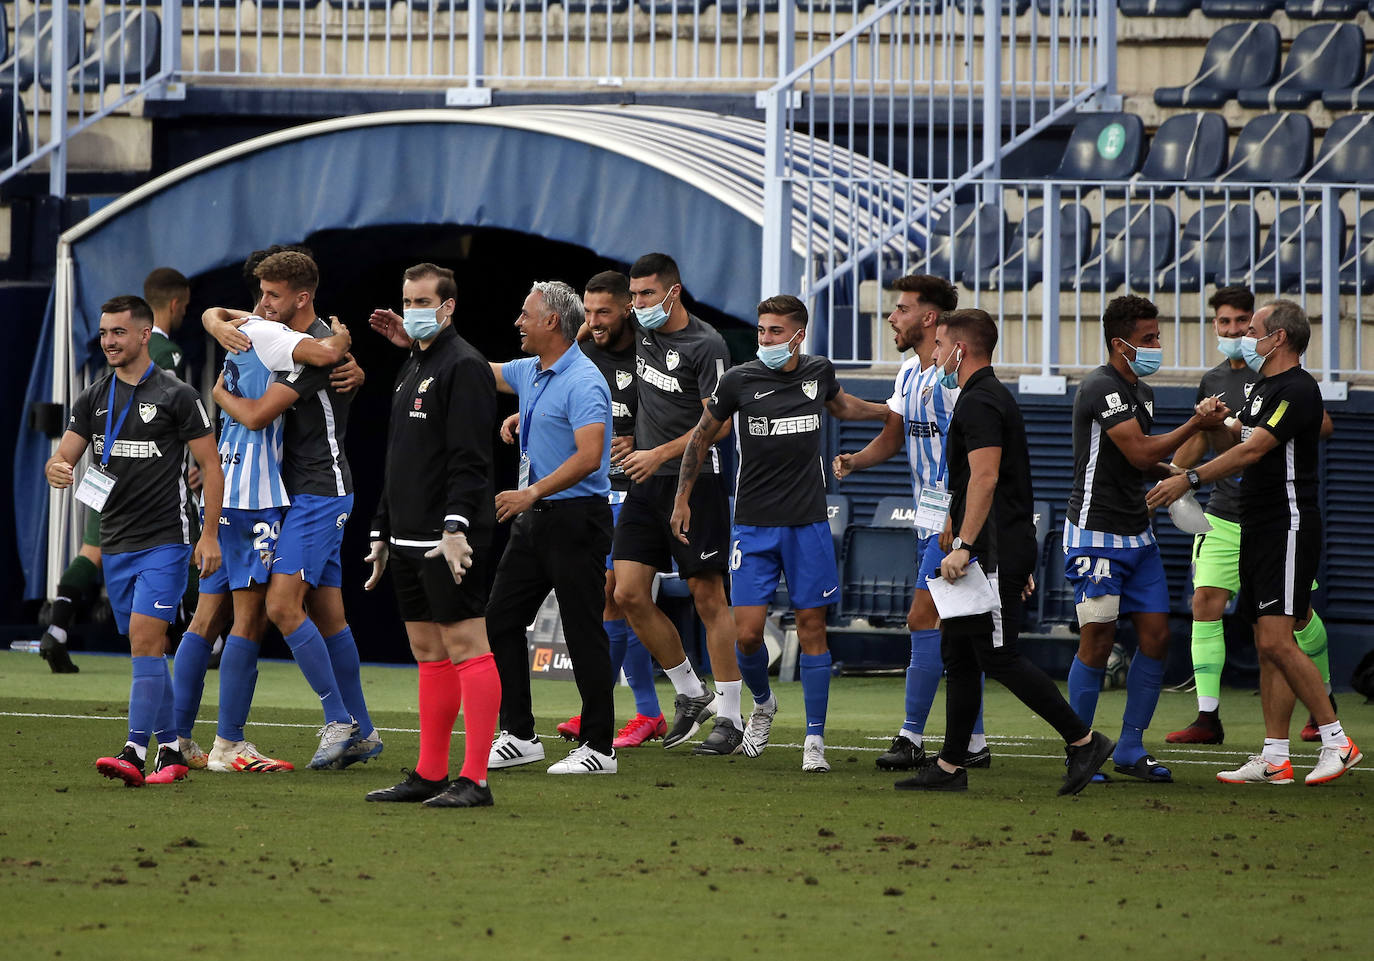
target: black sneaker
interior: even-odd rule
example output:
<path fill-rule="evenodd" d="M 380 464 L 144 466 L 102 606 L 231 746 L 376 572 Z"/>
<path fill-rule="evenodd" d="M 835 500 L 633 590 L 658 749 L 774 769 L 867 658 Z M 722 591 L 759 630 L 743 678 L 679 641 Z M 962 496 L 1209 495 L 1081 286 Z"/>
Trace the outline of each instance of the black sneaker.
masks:
<path fill-rule="evenodd" d="M 39 652 L 42 658 L 47 661 L 52 673 L 58 674 L 79 673 L 79 667 L 71 660 L 66 644 L 58 641 L 49 631 L 45 631 L 40 642 Z"/>
<path fill-rule="evenodd" d="M 441 792 L 423 801 L 426 807 L 460 807 L 458 808 L 493 806 L 493 797 L 489 787 L 480 785 L 465 777 L 461 776 L 454 780 Z"/>
<path fill-rule="evenodd" d="M 444 791 L 449 785 L 449 779 L 432 780 L 424 779 L 412 771 L 402 769 L 405 776 L 404 780 L 392 787 L 369 792 L 365 799 L 371 802 L 422 802 L 434 797 Z"/>
<path fill-rule="evenodd" d="M 730 755 L 740 748 L 743 738 L 743 732 L 727 719 L 718 718 L 710 735 L 693 749 L 693 754 L 718 756 L 723 755 Z"/>
<path fill-rule="evenodd" d="M 876 758 L 876 766 L 883 770 L 913 770 L 925 763 L 927 756 L 922 746 L 901 735 L 897 735 L 893 740 L 889 749 Z"/>
<path fill-rule="evenodd" d="M 1081 746 L 1066 746 L 1066 773 L 1058 793 L 1060 795 L 1077 794 L 1092 781 L 1093 777 L 1111 754 L 1115 747 L 1115 741 L 1094 730 L 1088 743 Z"/>
<path fill-rule="evenodd" d="M 986 746 L 978 751 L 966 754 L 962 762 L 963 767 L 968 768 L 972 768 L 987 769 L 991 767 L 991 755 L 989 747 Z"/>
<path fill-rule="evenodd" d="M 898 790 L 952 791 L 966 791 L 968 787 L 967 770 L 961 766 L 953 772 L 947 772 L 936 763 L 929 763 L 919 768 L 913 777 L 896 782 L 894 786 Z"/>
<path fill-rule="evenodd" d="M 674 700 L 674 719 L 664 738 L 664 749 L 671 749 L 697 732 L 701 724 L 714 715 L 714 705 L 715 695 L 708 691 L 702 695 L 697 697 L 680 694 Z"/>

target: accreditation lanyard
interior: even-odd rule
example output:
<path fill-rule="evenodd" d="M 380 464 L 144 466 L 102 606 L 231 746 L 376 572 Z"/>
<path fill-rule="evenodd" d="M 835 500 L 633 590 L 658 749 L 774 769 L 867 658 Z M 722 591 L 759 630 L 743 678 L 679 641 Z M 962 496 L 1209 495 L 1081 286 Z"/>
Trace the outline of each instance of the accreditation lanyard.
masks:
<path fill-rule="evenodd" d="M 532 423 L 537 406 L 554 374 L 551 367 L 548 371 L 537 371 L 532 383 L 533 395 L 528 409 L 521 419 L 520 432 L 519 490 L 527 488 L 531 481 L 531 463 L 528 452 L 529 439 Z"/>
<path fill-rule="evenodd" d="M 137 389 L 151 374 L 154 366 L 151 362 L 142 376 L 132 389 L 128 400 L 116 420 L 112 419 L 117 377 L 112 374 L 107 402 L 104 442 L 99 465 L 92 464 L 88 468 L 75 493 L 76 499 L 97 511 L 102 511 L 118 479 L 107 469 L 115 441 L 133 405 Z"/>
<path fill-rule="evenodd" d="M 947 469 L 947 431 L 942 437 L 940 459 L 934 485 L 923 485 L 917 499 L 914 525 L 921 531 L 926 533 L 937 534 L 943 531 L 952 500 L 952 494 L 944 488 Z"/>

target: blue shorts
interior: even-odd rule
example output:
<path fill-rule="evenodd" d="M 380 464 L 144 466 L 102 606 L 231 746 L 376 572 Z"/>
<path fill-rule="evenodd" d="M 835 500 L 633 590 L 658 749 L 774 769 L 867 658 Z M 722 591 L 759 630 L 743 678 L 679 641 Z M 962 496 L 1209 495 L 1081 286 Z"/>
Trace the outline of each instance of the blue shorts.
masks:
<path fill-rule="evenodd" d="M 810 525 L 792 526 L 771 526 L 733 525 L 730 552 L 732 604 L 736 606 L 766 606 L 772 599 L 779 583 L 779 572 L 785 574 L 793 610 L 804 610 L 828 606 L 839 602 L 839 580 L 834 551 L 833 538 L 827 521 L 819 521 Z"/>
<path fill-rule="evenodd" d="M 171 623 L 187 587 L 187 577 L 192 551 L 191 545 L 169 544 L 138 551 L 104 554 L 103 563 L 106 588 L 119 632 L 128 635 L 131 613 L 139 613 Z"/>
<path fill-rule="evenodd" d="M 1110 595 L 1121 597 L 1119 613 L 1167 613 L 1170 609 L 1169 591 L 1160 553 L 1156 542 L 1137 547 L 1106 547 L 1084 546 L 1066 548 L 1065 575 L 1074 592 L 1076 603 L 1082 603 L 1085 599 Z"/>
<path fill-rule="evenodd" d="M 940 576 L 940 565 L 946 554 L 939 546 L 939 535 L 932 534 L 927 536 L 918 538 L 916 553 L 918 576 L 915 589 L 922 590 L 928 590 L 927 581 Z"/>
<path fill-rule="evenodd" d="M 224 509 L 220 522 L 220 546 L 223 557 L 222 569 L 226 572 L 227 582 L 231 590 L 243 590 L 254 584 L 266 584 L 272 572 L 276 547 L 287 508 L 274 507 L 256 510 Z"/>
<path fill-rule="evenodd" d="M 353 507 L 353 494 L 342 497 L 302 494 L 292 496 L 292 503 L 286 512 L 277 541 L 272 573 L 292 575 L 298 574 L 313 587 L 342 587 L 340 552 L 345 525 Z"/>
<path fill-rule="evenodd" d="M 612 490 L 609 495 L 608 500 L 611 508 L 612 516 L 612 527 L 614 527 L 619 518 L 626 495 L 628 491 L 622 491 Z M 605 568 L 609 571 L 613 569 L 613 549 L 607 555 L 605 562 Z"/>

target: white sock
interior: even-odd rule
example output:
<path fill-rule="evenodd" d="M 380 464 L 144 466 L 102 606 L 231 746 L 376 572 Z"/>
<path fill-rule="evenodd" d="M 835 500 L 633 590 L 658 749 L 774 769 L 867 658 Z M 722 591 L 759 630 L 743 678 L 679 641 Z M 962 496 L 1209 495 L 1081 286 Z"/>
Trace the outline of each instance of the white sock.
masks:
<path fill-rule="evenodd" d="M 1282 739 L 1265 738 L 1262 753 L 1263 759 L 1269 763 L 1276 766 L 1281 765 L 1290 758 L 1289 738 Z"/>
<path fill-rule="evenodd" d="M 141 761 L 146 761 L 147 751 L 147 745 L 139 745 L 131 741 L 126 741 L 126 747 L 131 747 L 135 752 Z"/>
<path fill-rule="evenodd" d="M 225 643 L 225 639 L 223 635 L 216 638 L 212 646 L 212 655 L 215 654 L 222 653 Z"/>
<path fill-rule="evenodd" d="M 705 693 L 705 688 L 700 679 L 695 673 L 689 660 L 686 659 L 676 667 L 664 668 L 664 672 L 672 683 L 677 694 L 684 694 L 691 697 L 699 697 Z M 736 702 L 736 710 L 738 713 L 738 696 Z"/>
<path fill-rule="evenodd" d="M 173 751 L 179 751 L 180 749 L 178 740 L 167 743 L 159 742 L 158 746 L 159 750 L 166 748 Z"/>
<path fill-rule="evenodd" d="M 743 730 L 740 705 L 743 681 L 716 681 L 716 689 L 719 706 L 717 714 L 719 718 L 731 721 L 737 730 Z"/>
<path fill-rule="evenodd" d="M 804 749 L 814 745 L 824 750 L 824 745 L 823 736 L 819 735 L 806 735 L 804 739 Z"/>
<path fill-rule="evenodd" d="M 1345 747 L 1348 740 L 1338 719 L 1329 724 L 1319 725 L 1318 729 L 1320 733 L 1323 748 L 1332 748 L 1339 749 Z"/>
<path fill-rule="evenodd" d="M 46 631 L 60 644 L 66 644 L 68 636 L 67 630 L 63 628 L 55 626 L 49 626 Z"/>
<path fill-rule="evenodd" d="M 897 735 L 908 740 L 918 747 L 923 747 L 923 734 L 912 732 L 905 728 L 901 728 Z"/>
<path fill-rule="evenodd" d="M 1214 712 L 1218 710 L 1219 706 L 1219 698 L 1212 696 L 1203 696 L 1199 695 L 1197 699 L 1198 703 L 1198 708 L 1200 712 Z"/>
<path fill-rule="evenodd" d="M 971 735 L 969 740 L 967 749 L 969 753 L 976 753 L 985 749 L 987 745 L 986 735 L 976 733 Z"/>

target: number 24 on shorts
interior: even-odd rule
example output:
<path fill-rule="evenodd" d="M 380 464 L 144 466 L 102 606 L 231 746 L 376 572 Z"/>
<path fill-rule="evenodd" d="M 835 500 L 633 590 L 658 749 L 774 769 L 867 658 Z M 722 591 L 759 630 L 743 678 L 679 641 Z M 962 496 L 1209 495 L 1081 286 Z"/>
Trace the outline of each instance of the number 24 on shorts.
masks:
<path fill-rule="evenodd" d="M 1090 576 L 1093 581 L 1099 581 L 1111 578 L 1110 559 L 1105 557 L 1095 558 L 1084 556 L 1075 557 L 1078 576 Z"/>

